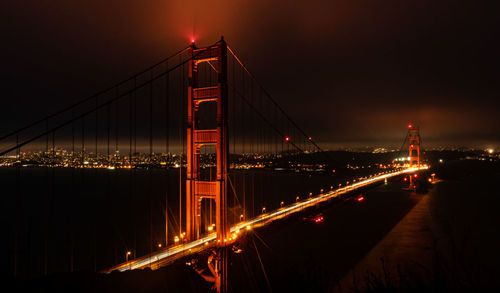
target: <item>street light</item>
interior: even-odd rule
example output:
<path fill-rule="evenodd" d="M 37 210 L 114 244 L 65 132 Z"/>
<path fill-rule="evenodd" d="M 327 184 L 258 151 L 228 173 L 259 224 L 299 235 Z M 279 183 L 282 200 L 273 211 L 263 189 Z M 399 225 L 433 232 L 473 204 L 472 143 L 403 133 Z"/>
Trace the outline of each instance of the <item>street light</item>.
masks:
<path fill-rule="evenodd" d="M 280 207 L 283 207 L 284 205 L 284 201 L 281 201 L 280 203 Z"/>
<path fill-rule="evenodd" d="M 262 209 L 262 213 L 265 213 L 266 211 L 266 207 L 263 207 Z"/>
<path fill-rule="evenodd" d="M 127 251 L 126 254 L 126 262 L 130 261 L 129 260 L 129 256 L 131 255 L 131 251 Z"/>

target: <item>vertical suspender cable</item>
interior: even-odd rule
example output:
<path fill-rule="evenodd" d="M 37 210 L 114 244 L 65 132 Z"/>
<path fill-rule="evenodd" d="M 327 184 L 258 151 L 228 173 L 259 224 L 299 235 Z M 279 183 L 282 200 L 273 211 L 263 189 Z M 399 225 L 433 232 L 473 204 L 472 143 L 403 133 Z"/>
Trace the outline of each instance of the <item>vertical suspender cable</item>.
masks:
<path fill-rule="evenodd" d="M 107 157 L 106 162 L 109 166 L 110 158 L 110 123 L 110 105 L 108 105 L 107 108 Z"/>
<path fill-rule="evenodd" d="M 166 159 L 166 184 L 167 182 L 165 197 L 165 247 L 168 247 L 168 228 L 169 223 L 168 218 L 169 213 L 168 212 L 168 205 L 169 181 L 169 174 L 170 170 L 169 165 L 170 158 L 169 145 L 169 74 L 166 74 L 165 79 L 165 141 L 166 149 L 165 147 Z M 166 71 L 168 71 L 168 59 L 166 62 Z"/>
<path fill-rule="evenodd" d="M 133 165 L 132 164 L 132 141 L 133 117 L 133 113 L 132 94 L 129 94 L 129 137 L 129 143 L 128 162 L 129 166 Z"/>
<path fill-rule="evenodd" d="M 182 65 L 182 69 L 180 72 L 180 80 L 179 80 L 181 88 L 180 93 L 181 93 L 180 104 L 180 108 L 179 141 L 180 150 L 179 153 L 179 235 L 183 234 L 182 233 L 182 161 L 183 143 L 183 139 L 182 135 L 184 119 L 183 120 L 184 114 L 184 76 L 184 65 Z M 179 62 L 182 62 L 181 56 L 179 56 Z"/>
<path fill-rule="evenodd" d="M 128 121 L 129 131 L 128 130 L 129 138 L 128 163 L 128 167 L 132 167 L 132 139 L 133 111 L 133 107 L 132 100 L 133 95 L 131 92 L 128 96 L 129 110 L 129 117 Z M 133 206 L 134 208 L 133 201 L 134 197 L 133 186 L 133 171 L 128 169 L 129 181 L 129 195 L 128 202 L 130 217 L 133 223 L 135 222 L 133 211 Z M 127 246 L 127 255 L 130 248 L 130 242 Z M 135 228 L 132 223 L 132 228 L 134 231 L 135 236 Z"/>
<path fill-rule="evenodd" d="M 20 181 L 20 164 L 16 164 L 16 168 L 15 172 L 16 176 L 16 194 L 15 192 L 16 200 L 16 225 L 14 239 L 14 262 L 13 273 L 14 277 L 18 277 L 19 254 L 19 245 L 20 231 L 21 223 L 20 225 L 21 211 L 21 204 Z M 16 145 L 18 144 L 19 138 L 17 133 L 16 136 Z M 18 159 L 19 157 L 19 150 L 18 152 Z"/>
<path fill-rule="evenodd" d="M 233 129 L 232 133 L 233 147 L 233 154 L 236 154 L 236 134 L 237 132 L 235 128 L 236 126 L 236 109 L 235 86 L 233 86 L 232 89 L 232 103 L 233 107 L 232 116 L 232 127 L 229 129 Z M 231 84 L 235 85 L 235 66 L 234 58 L 231 58 L 231 66 L 232 70 L 231 75 Z"/>
<path fill-rule="evenodd" d="M 82 154 L 81 155 L 81 160 L 82 158 L 81 164 L 84 165 L 85 159 L 85 117 L 82 117 L 81 134 L 82 137 L 81 142 L 81 150 Z"/>
<path fill-rule="evenodd" d="M 96 110 L 95 117 L 95 159 L 97 163 L 98 157 L 98 111 Z M 98 108 L 98 96 L 96 96 L 95 99 L 95 105 L 96 109 Z"/>
<path fill-rule="evenodd" d="M 153 162 L 153 84 L 152 80 L 149 84 L 149 204 L 150 202 L 149 219 L 150 253 L 152 253 L 153 245 L 153 225 L 152 221 L 153 197 L 152 178 Z M 151 72 L 151 80 L 153 77 L 152 70 Z"/>
<path fill-rule="evenodd" d="M 133 149 L 133 185 L 133 194 L 136 195 L 137 189 L 137 185 L 136 178 L 137 180 L 136 171 L 136 166 L 137 162 L 136 158 L 137 154 L 137 89 L 133 93 Z M 137 225 L 135 220 L 134 222 L 134 236 L 133 255 L 135 259 L 137 250 Z M 134 76 L 134 90 L 137 86 L 137 80 Z"/>
<path fill-rule="evenodd" d="M 48 233 L 48 209 L 49 187 L 48 178 L 45 181 L 46 187 L 46 192 L 44 206 L 44 253 L 43 270 L 43 274 L 47 276 L 47 265 L 48 257 L 47 259 L 48 245 L 48 239 L 47 241 Z M 45 156 L 47 160 L 47 163 L 50 163 L 49 151 L 48 146 L 49 138 L 47 132 L 46 141 L 46 149 Z M 49 127 L 49 123 L 47 118 L 46 120 L 46 131 L 48 131 Z M 48 177 L 48 166 L 50 165 L 47 165 L 45 175 Z"/>
<path fill-rule="evenodd" d="M 55 149 L 55 132 L 56 131 L 52 132 L 52 156 L 51 175 L 51 179 L 50 183 L 51 187 L 51 192 L 49 198 L 49 225 L 48 227 L 50 228 L 50 223 L 52 219 L 52 210 L 53 206 L 52 201 L 56 198 L 55 191 L 55 168 L 57 161 Z M 50 235 L 50 229 L 49 230 L 49 237 Z"/>
<path fill-rule="evenodd" d="M 98 162 L 98 109 L 98 96 L 96 96 L 95 99 L 95 109 L 96 107 L 95 116 L 95 126 L 94 124 L 95 137 L 94 144 L 95 144 L 94 148 L 95 152 L 94 157 L 94 163 Z M 96 223 L 95 216 L 92 221 L 93 229 L 93 257 L 94 271 L 96 271 L 96 247 L 97 249 L 96 240 Z M 93 173 L 95 178 L 97 178 L 98 169 L 94 169 Z"/>
<path fill-rule="evenodd" d="M 71 170 L 71 190 L 72 194 L 76 194 L 75 191 L 75 165 L 74 167 L 75 159 L 75 123 L 73 120 L 72 125 L 72 139 L 71 162 L 72 163 Z M 73 213 L 71 216 L 71 236 L 70 259 L 70 272 L 74 272 L 74 262 L 75 242 L 75 229 L 76 231 L 75 222 L 75 216 Z M 74 108 L 72 111 L 72 120 L 74 117 Z"/>
<path fill-rule="evenodd" d="M 114 159 L 115 157 L 115 163 L 116 163 L 119 156 L 119 130 L 118 126 L 119 120 L 119 115 L 118 102 L 116 102 L 115 105 L 115 148 Z M 116 88 L 116 97 L 120 96 L 119 95 L 118 85 Z"/>
<path fill-rule="evenodd" d="M 106 113 L 107 139 L 106 154 L 107 156 L 105 161 L 107 166 L 109 167 L 111 162 L 110 153 L 110 140 L 111 132 L 110 134 L 111 124 L 110 109 L 111 105 L 107 105 L 106 109 Z M 106 201 L 106 208 L 110 208 L 110 195 L 111 191 L 110 184 L 110 173 L 106 171 L 106 186 L 107 186 L 105 199 Z M 117 254 L 117 250 L 115 238 L 111 238 L 114 255 L 114 263 L 116 263 L 118 258 Z M 108 211 L 107 221 L 109 226 L 106 228 L 113 228 L 112 217 Z M 111 235 L 115 235 L 112 232 Z"/>

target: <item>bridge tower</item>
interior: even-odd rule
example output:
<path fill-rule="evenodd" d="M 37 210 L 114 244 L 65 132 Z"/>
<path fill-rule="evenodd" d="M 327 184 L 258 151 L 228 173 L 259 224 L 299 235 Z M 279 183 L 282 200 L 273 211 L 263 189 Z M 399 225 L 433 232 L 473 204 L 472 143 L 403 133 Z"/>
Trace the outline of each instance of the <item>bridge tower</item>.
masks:
<path fill-rule="evenodd" d="M 187 123 L 187 168 L 186 191 L 186 237 L 189 242 L 200 238 L 201 228 L 201 203 L 203 198 L 215 201 L 216 215 L 215 225 L 217 244 L 217 255 L 214 269 L 215 273 L 215 286 L 218 292 L 227 292 L 227 253 L 226 240 L 229 234 L 227 195 L 228 187 L 228 158 L 229 154 L 228 131 L 228 100 L 227 77 L 227 46 L 223 38 L 214 45 L 204 48 L 196 48 L 193 42 L 190 50 Z M 208 181 L 200 180 L 200 147 L 209 145 L 216 146 L 216 181 Z M 199 129 L 200 103 L 216 102 L 217 114 L 216 128 L 210 129 Z M 217 71 L 217 84 L 209 87 L 199 87 L 198 71 L 199 65 L 204 62 L 208 62 Z"/>
<path fill-rule="evenodd" d="M 420 139 L 419 128 L 410 124 L 408 127 L 409 149 L 410 167 L 420 167 L 420 144 L 421 140 Z"/>

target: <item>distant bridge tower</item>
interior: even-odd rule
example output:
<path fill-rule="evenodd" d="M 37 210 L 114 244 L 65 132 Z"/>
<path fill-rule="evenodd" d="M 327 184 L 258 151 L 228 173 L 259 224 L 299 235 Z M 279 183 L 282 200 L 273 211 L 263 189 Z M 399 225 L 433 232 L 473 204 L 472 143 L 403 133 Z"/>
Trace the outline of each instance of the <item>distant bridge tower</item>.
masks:
<path fill-rule="evenodd" d="M 421 140 L 420 139 L 419 128 L 411 124 L 408 126 L 409 148 L 410 167 L 420 167 L 420 144 Z"/>
<path fill-rule="evenodd" d="M 187 129 L 187 169 L 186 192 L 186 235 L 188 242 L 200 238 L 201 228 L 201 203 L 203 198 L 215 201 L 216 213 L 216 235 L 218 251 L 214 258 L 215 262 L 213 269 L 215 273 L 215 286 L 218 292 L 227 292 L 227 252 L 226 241 L 229 235 L 227 193 L 228 189 L 228 158 L 229 154 L 228 131 L 228 100 L 227 77 L 227 46 L 223 38 L 213 46 L 202 48 L 196 48 L 193 42 L 190 51 L 188 98 Z M 216 181 L 206 181 L 200 180 L 200 148 L 209 145 L 216 146 Z M 210 129 L 199 129 L 200 115 L 200 103 L 217 102 L 217 115 L 216 128 Z M 199 63 L 208 62 L 217 71 L 217 84 L 209 87 L 199 87 L 198 71 Z"/>

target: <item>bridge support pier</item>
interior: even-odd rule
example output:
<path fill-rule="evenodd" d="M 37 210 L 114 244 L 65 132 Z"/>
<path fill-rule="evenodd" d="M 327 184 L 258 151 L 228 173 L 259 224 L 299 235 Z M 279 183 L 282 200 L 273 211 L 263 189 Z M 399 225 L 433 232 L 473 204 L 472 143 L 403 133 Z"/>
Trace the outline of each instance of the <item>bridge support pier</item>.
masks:
<path fill-rule="evenodd" d="M 215 289 L 219 292 L 227 292 L 228 290 L 227 274 L 228 260 L 228 246 L 224 246 L 219 248 L 217 252 L 218 256 L 218 258 L 216 262 L 216 267 L 215 274 L 216 272 Z"/>
<path fill-rule="evenodd" d="M 192 262 L 194 270 L 206 281 L 213 284 L 211 288 L 217 292 L 228 292 L 227 271 L 229 252 L 229 246 L 217 247 L 219 248 L 214 249 L 208 257 L 207 263 L 208 273 L 206 273 L 206 269 L 201 267 L 197 266 L 197 260 Z"/>

